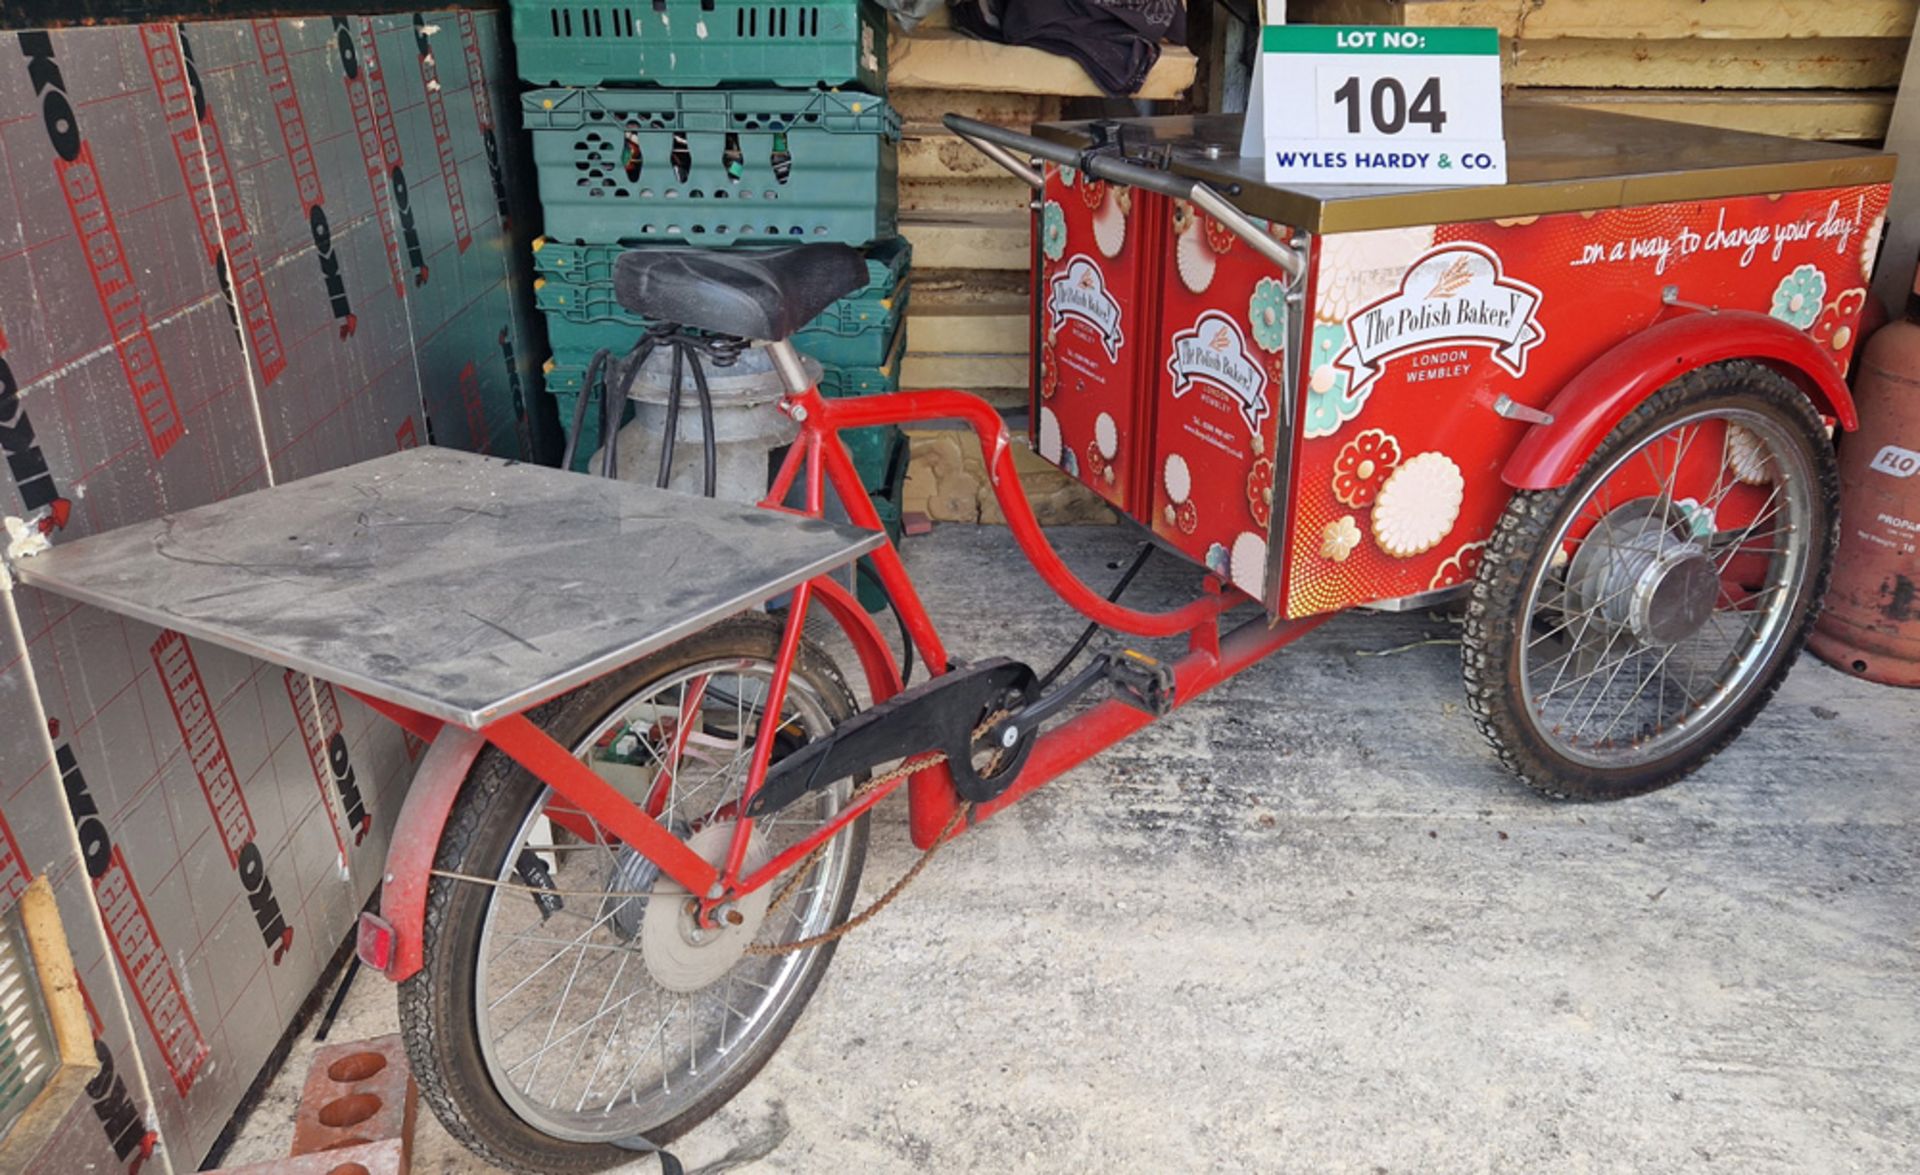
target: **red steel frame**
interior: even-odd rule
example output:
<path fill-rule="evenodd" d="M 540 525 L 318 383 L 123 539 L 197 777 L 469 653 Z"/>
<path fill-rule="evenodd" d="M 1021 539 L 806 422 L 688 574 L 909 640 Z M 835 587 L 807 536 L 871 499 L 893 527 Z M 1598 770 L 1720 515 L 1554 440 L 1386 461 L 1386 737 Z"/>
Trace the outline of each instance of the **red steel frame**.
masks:
<path fill-rule="evenodd" d="M 1110 602 L 1072 574 L 1048 543 L 1022 490 L 1012 458 L 1013 439 L 997 412 L 982 399 L 956 391 L 927 391 L 829 401 L 812 388 L 781 401 L 801 430 L 761 507 L 820 517 L 830 483 L 854 524 L 877 532 L 882 526 L 838 434 L 844 428 L 957 419 L 972 428 L 982 445 L 988 476 L 1014 539 L 1041 577 L 1067 604 L 1105 627 L 1141 637 L 1186 636 L 1188 649 L 1172 665 L 1177 708 L 1306 633 L 1332 614 L 1274 623 L 1261 614 L 1223 635 L 1219 618 L 1242 598 L 1206 576 L 1199 598 L 1170 612 L 1146 613 Z M 511 715 L 473 733 L 364 696 L 369 705 L 433 745 L 418 771 L 391 848 L 380 909 L 395 933 L 388 977 L 402 981 L 419 969 L 427 887 L 442 825 L 474 758 L 490 743 L 550 785 L 573 809 L 554 809 L 553 818 L 587 837 L 597 835 L 592 822 L 636 848 L 703 900 L 703 917 L 725 901 L 760 888 L 897 789 L 898 782 L 863 795 L 825 827 L 747 876 L 740 876 L 751 820 L 741 819 L 720 869 L 707 862 L 527 719 Z M 1855 426 L 1852 400 L 1829 360 L 1809 353 L 1805 337 L 1762 315 L 1688 314 L 1652 327 L 1603 355 L 1551 403 L 1556 421 L 1530 430 L 1501 471 L 1508 485 L 1529 488 L 1562 484 L 1631 405 L 1682 372 L 1731 355 L 1757 357 L 1787 372 L 1846 429 Z M 821 577 L 795 588 L 763 723 L 776 723 L 810 606 L 822 605 L 849 636 L 877 704 L 900 690 L 901 676 L 893 652 L 867 612 L 833 578 Z M 971 811 L 971 824 L 987 818 L 1152 721 L 1149 714 L 1109 699 L 1042 734 L 1010 790 Z M 889 542 L 872 552 L 873 569 L 898 608 L 920 657 L 936 675 L 949 667 L 946 649 L 896 550 Z M 907 778 L 912 839 L 924 849 L 948 833 L 961 804 L 946 767 L 932 763 Z M 763 727 L 745 786 L 747 798 L 760 788 L 772 746 L 771 729 Z M 783 504 L 796 484 L 803 486 L 805 507 L 795 512 Z"/>
<path fill-rule="evenodd" d="M 1047 540 L 1021 487 L 1012 457 L 1013 438 L 996 410 L 976 396 L 949 390 L 900 393 L 881 398 L 825 399 L 815 387 L 783 399 L 781 406 L 801 428 L 761 507 L 821 516 L 830 483 L 854 525 L 877 531 L 883 527 L 838 433 L 845 428 L 958 419 L 973 429 L 982 445 L 990 481 L 1016 542 L 1040 576 L 1066 603 L 1099 624 L 1137 637 L 1187 637 L 1187 651 L 1171 664 L 1177 708 L 1318 626 L 1327 616 L 1272 624 L 1263 613 L 1222 635 L 1219 619 L 1242 598 L 1205 576 L 1199 598 L 1170 612 L 1148 613 L 1111 602 L 1071 573 Z M 387 976 L 402 981 L 420 968 L 425 899 L 440 827 L 469 767 L 486 744 L 492 744 L 553 789 L 575 812 L 559 809 L 553 819 L 591 837 L 595 824 L 641 852 L 692 893 L 704 895 L 701 915 L 769 883 L 900 787 L 898 781 L 863 794 L 826 825 L 752 872 L 742 875 L 752 818 L 741 816 L 721 867 L 709 863 L 520 713 L 472 732 L 364 695 L 354 695 L 412 733 L 433 743 L 403 810 L 390 854 L 380 910 L 397 934 Z M 877 704 L 901 689 L 900 668 L 872 619 L 840 584 L 823 576 L 794 588 L 739 812 L 762 785 L 809 608 L 819 602 L 849 634 Z M 1011 789 L 972 811 L 970 824 L 989 817 L 1152 721 L 1148 713 L 1109 699 L 1041 735 Z M 920 657 L 935 675 L 948 669 L 948 652 L 896 549 L 889 542 L 871 552 L 874 571 L 896 605 Z M 953 827 L 961 802 L 945 766 L 930 762 L 908 778 L 910 824 L 916 845 L 929 847 Z M 805 508 L 795 512 L 784 504 L 796 482 L 804 487 Z"/>

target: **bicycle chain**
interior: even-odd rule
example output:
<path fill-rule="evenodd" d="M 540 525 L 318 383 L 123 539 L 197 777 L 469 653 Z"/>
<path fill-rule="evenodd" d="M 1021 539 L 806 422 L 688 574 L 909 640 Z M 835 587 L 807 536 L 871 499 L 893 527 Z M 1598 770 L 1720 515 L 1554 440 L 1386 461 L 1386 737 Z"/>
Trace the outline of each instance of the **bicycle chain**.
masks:
<path fill-rule="evenodd" d="M 879 914 L 912 883 L 975 808 L 971 802 L 962 802 L 946 825 L 912 866 L 882 895 L 858 914 L 825 932 L 789 943 L 748 945 L 745 954 L 758 956 L 778 956 L 796 953 L 837 940 Z M 850 804 L 865 794 L 922 770 L 930 769 L 946 762 L 949 757 L 943 752 L 934 752 L 925 759 L 909 761 L 889 772 L 856 788 L 849 798 Z M 767 916 L 777 910 L 807 874 L 827 847 L 829 840 L 816 848 L 802 860 L 768 906 Z M 1011 711 L 1002 709 L 987 716 L 974 730 L 971 737 L 976 740 Z"/>

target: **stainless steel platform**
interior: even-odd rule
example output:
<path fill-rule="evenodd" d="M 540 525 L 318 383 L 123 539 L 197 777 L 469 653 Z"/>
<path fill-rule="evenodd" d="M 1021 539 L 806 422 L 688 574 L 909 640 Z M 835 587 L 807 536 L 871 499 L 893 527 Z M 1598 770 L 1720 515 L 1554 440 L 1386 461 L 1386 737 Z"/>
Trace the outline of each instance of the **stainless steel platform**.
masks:
<path fill-rule="evenodd" d="M 421 447 L 59 546 L 16 565 L 22 582 L 310 674 L 469 728 L 524 709 L 851 561 L 885 541 L 880 533 L 445 449 Z"/>
<path fill-rule="evenodd" d="M 1893 178 L 1894 156 L 1866 149 L 1594 111 L 1533 98 L 1508 101 L 1504 115 L 1509 161 L 1509 183 L 1474 187 L 1396 187 L 1265 183 L 1262 159 L 1240 157 L 1241 115 L 1176 116 L 1120 120 L 1129 154 L 1167 150 L 1172 171 L 1214 184 L 1245 212 L 1319 234 L 1611 208 L 1885 182 Z M 1078 148 L 1091 145 L 1090 121 L 1035 126 L 1036 136 Z"/>

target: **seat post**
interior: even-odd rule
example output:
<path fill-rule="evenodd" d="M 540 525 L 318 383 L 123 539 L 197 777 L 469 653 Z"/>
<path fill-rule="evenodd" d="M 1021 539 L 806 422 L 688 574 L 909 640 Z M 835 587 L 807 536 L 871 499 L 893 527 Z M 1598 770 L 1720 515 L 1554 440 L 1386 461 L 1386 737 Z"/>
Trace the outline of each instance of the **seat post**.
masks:
<path fill-rule="evenodd" d="M 767 342 L 766 348 L 773 365 L 790 394 L 798 395 L 807 391 L 813 386 L 800 356 L 790 339 Z"/>

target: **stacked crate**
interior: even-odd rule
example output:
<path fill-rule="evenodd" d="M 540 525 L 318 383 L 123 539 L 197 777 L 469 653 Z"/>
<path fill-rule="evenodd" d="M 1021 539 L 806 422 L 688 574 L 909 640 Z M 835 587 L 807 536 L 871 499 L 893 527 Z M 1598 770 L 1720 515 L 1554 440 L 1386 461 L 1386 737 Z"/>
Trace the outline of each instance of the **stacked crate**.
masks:
<path fill-rule="evenodd" d="M 885 99 L 886 17 L 872 0 L 823 0 L 798 5 L 749 0 L 631 0 L 623 4 L 512 0 L 512 23 L 520 76 L 536 87 L 522 95 L 523 122 L 531 134 L 545 233 L 535 245 L 536 300 L 545 314 L 552 351 L 546 382 L 568 427 L 590 355 L 603 347 L 624 355 L 648 324 L 619 307 L 611 284 L 614 261 L 624 250 L 656 244 L 745 249 L 812 242 L 841 242 L 863 248 L 870 284 L 836 303 L 795 336 L 796 347 L 823 365 L 822 393 L 843 396 L 897 391 L 903 361 L 911 249 L 896 233 L 899 119 Z M 844 435 L 883 516 L 896 519 L 904 459 L 899 431 L 889 426 Z M 576 450 L 583 460 L 599 444 L 597 421 L 586 424 Z"/>

